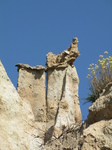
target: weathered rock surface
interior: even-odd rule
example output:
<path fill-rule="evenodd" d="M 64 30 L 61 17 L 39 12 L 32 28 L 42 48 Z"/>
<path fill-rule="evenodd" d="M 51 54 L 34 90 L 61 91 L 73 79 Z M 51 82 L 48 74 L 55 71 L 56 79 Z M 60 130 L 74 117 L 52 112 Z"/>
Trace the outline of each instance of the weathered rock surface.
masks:
<path fill-rule="evenodd" d="M 73 124 L 77 123 L 81 123 L 82 121 L 81 113 L 80 108 L 78 97 L 78 91 L 79 79 L 77 73 L 77 72 L 74 66 L 70 66 L 70 64 L 67 68 L 53 69 L 48 69 L 47 72 L 47 123 L 47 127 L 54 127 L 54 135 L 58 137 L 62 133 L 63 129 L 67 127 L 68 125 L 69 127 Z"/>
<path fill-rule="evenodd" d="M 112 119 L 112 91 L 106 95 L 101 96 L 100 98 L 95 101 L 89 109 L 89 114 L 86 122 L 88 123 L 86 124 L 92 124 L 101 120 L 107 120 Z"/>
<path fill-rule="evenodd" d="M 78 92 L 79 80 L 75 66 L 74 67 L 73 62 L 79 55 L 78 46 L 77 48 L 78 39 L 74 37 L 73 42 L 68 50 L 66 50 L 56 56 L 56 55 L 50 52 L 47 56 L 47 63 L 46 61 L 47 69 L 47 96 L 46 100 L 47 116 L 47 126 L 48 134 L 47 132 L 46 137 L 48 140 L 48 135 L 50 139 L 50 135 L 54 135 L 57 137 L 59 137 L 62 133 L 63 129 L 77 123 L 81 123 L 82 122 L 82 118 L 80 108 L 78 97 Z"/>
<path fill-rule="evenodd" d="M 17 64 L 19 75 L 18 79 L 18 83 L 17 90 L 20 96 L 24 99 L 30 100 L 29 101 L 30 103 L 35 117 L 35 121 L 42 122 L 44 122 L 46 119 L 46 110 L 45 93 L 45 67 L 41 66 L 32 67 L 28 65 L 22 64 Z"/>
<path fill-rule="evenodd" d="M 47 60 L 46 64 L 47 68 L 53 67 L 51 68 L 55 67 L 55 68 L 59 66 L 60 65 L 64 64 L 67 65 L 67 64 L 72 65 L 73 63 L 79 55 L 78 47 L 77 46 L 78 42 L 78 38 L 73 38 L 73 42 L 72 43 L 68 49 L 63 51 L 64 52 L 57 54 L 59 55 L 56 55 L 51 52 L 50 51 L 47 55 Z"/>
<path fill-rule="evenodd" d="M 84 138 L 84 142 L 81 150 L 112 150 L 112 119 L 108 121 L 106 120 L 102 120 L 89 126 L 87 129 L 85 129 L 83 134 Z"/>
<path fill-rule="evenodd" d="M 34 122 L 34 116 L 30 105 L 28 101 L 24 99 L 23 101 L 18 94 L 16 90 L 8 77 L 3 66 L 0 61 L 0 150 L 32 150 L 41 149 L 38 147 L 40 147 L 42 143 L 42 139 L 35 137 L 39 136 L 39 131 L 35 123 Z M 42 129 L 42 125 L 41 123 L 41 127 Z"/>
<path fill-rule="evenodd" d="M 112 91 L 108 90 L 111 91 L 106 95 L 101 96 L 100 98 L 95 101 L 89 109 L 89 113 L 88 117 L 86 121 L 87 125 L 87 129 L 85 129 L 83 133 L 84 139 L 83 145 L 81 150 L 88 150 L 86 149 L 95 150 L 112 150 Z M 91 124 L 93 125 L 90 125 Z"/>
<path fill-rule="evenodd" d="M 103 119 L 102 120 L 92 124 L 93 125 L 91 125 L 87 127 L 86 128 L 86 124 L 81 126 L 80 124 L 79 126 L 77 125 L 73 126 L 73 128 L 66 129 L 66 127 L 63 131 L 61 135 L 57 138 L 54 135 L 54 138 L 48 141 L 45 146 L 45 150 L 50 150 L 50 147 L 53 150 L 62 150 L 66 149 L 73 150 L 112 150 L 112 119 L 107 120 Z"/>

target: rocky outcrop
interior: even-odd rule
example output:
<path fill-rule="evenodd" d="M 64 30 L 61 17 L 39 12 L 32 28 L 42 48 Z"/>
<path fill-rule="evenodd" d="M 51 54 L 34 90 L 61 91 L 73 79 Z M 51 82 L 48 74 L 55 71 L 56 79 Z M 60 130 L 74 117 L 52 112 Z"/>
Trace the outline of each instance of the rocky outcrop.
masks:
<path fill-rule="evenodd" d="M 32 67 L 28 65 L 22 64 L 17 64 L 19 74 L 18 81 L 17 90 L 21 98 L 26 99 L 30 102 L 32 109 L 33 112 L 35 117 L 35 121 L 41 122 L 45 122 L 46 118 L 46 110 L 45 93 L 45 67 L 41 66 Z"/>
<path fill-rule="evenodd" d="M 106 95 L 101 96 L 100 98 L 95 101 L 89 109 L 89 113 L 88 117 L 86 121 L 87 126 L 85 130 L 83 132 L 84 140 L 83 145 L 81 150 L 85 150 L 89 149 L 94 150 L 112 150 L 112 93 L 111 86 L 110 86 Z"/>
<path fill-rule="evenodd" d="M 37 126 L 34 121 L 34 116 L 31 107 L 30 103 L 25 99 L 24 100 L 20 97 L 15 88 L 8 77 L 4 68 L 1 62 L 0 63 L 0 150 L 31 150 L 42 149 L 40 148 L 43 142 L 39 137 L 41 134 L 38 128 L 39 128 L 39 125 Z M 43 125 L 41 123 L 41 130 Z"/>
<path fill-rule="evenodd" d="M 65 128 L 60 136 L 57 139 L 54 135 L 54 139 L 48 141 L 45 147 L 46 150 L 50 150 L 50 148 L 58 150 L 58 149 L 63 150 L 63 149 L 76 150 L 112 150 L 112 118 L 111 114 L 112 108 L 111 109 L 112 97 L 112 92 L 109 88 L 110 93 L 109 91 L 108 94 L 102 96 L 94 102 L 90 108 L 89 109 L 89 114 L 87 119 L 82 125 L 80 124 L 76 124 L 70 128 L 69 129 Z"/>
<path fill-rule="evenodd" d="M 79 80 L 75 66 L 74 67 L 73 62 L 79 55 L 78 46 L 77 48 L 78 39 L 74 37 L 73 42 L 69 48 L 63 52 L 57 55 L 57 56 L 50 52 L 47 56 L 47 63 L 46 61 L 47 68 L 46 73 L 47 71 L 47 95 L 46 99 L 47 117 L 47 125 L 46 123 L 47 130 L 45 139 L 49 139 L 50 135 L 58 138 L 62 133 L 65 128 L 68 127 L 70 128 L 72 124 L 80 123 L 82 122 L 82 118 L 80 108 L 78 97 L 78 92 Z"/>
<path fill-rule="evenodd" d="M 78 39 L 74 38 L 72 43 L 70 47 L 68 49 L 61 53 L 56 56 L 50 52 L 47 56 L 46 69 L 44 67 L 40 66 L 32 67 L 28 65 L 22 64 L 17 64 L 18 69 L 19 73 L 17 90 L 20 96 L 24 99 L 26 98 L 30 103 L 35 117 L 35 121 L 40 122 L 46 122 L 46 124 L 45 143 L 49 139 L 48 137 L 52 138 L 54 136 L 59 137 L 62 133 L 64 128 L 68 127 L 70 128 L 72 124 L 80 123 L 82 122 L 82 118 L 80 108 L 78 97 L 78 92 L 79 80 L 75 66 L 74 67 L 73 62 L 79 55 L 78 46 L 77 48 Z M 46 103 L 45 100 L 45 72 L 46 70 L 47 78 Z M 46 111 L 46 116 L 45 114 Z"/>
<path fill-rule="evenodd" d="M 73 63 L 80 54 L 79 53 L 77 45 L 78 43 L 78 38 L 73 38 L 73 42 L 72 43 L 68 49 L 63 51 L 64 52 L 57 54 L 59 55 L 56 55 L 51 52 L 50 51 L 47 55 L 47 60 L 46 65 L 48 68 L 52 67 L 52 68 L 54 67 L 55 68 L 61 65 L 64 66 L 68 65 L 66 64 L 72 65 Z"/>
<path fill-rule="evenodd" d="M 9 79 L 1 62 L 0 63 L 0 150 L 65 150 L 112 150 L 112 81 L 107 85 L 100 96 L 92 105 L 89 109 L 89 114 L 87 120 L 82 124 L 82 117 L 79 104 L 78 93 L 79 80 L 77 72 L 73 62 L 79 55 L 78 46 L 77 48 L 78 39 L 74 38 L 72 43 L 68 49 L 57 55 L 56 55 L 51 52 L 47 54 L 46 68 L 42 66 L 31 67 L 31 66 L 24 64 L 17 64 L 19 74 L 18 79 L 17 91 Z M 45 90 L 45 82 L 48 84 Z"/>
<path fill-rule="evenodd" d="M 111 92 L 106 95 L 102 95 L 104 96 L 98 97 L 100 98 L 96 100 L 89 109 L 89 113 L 87 121 L 86 121 L 88 125 L 92 124 L 101 120 L 107 120 L 112 119 L 112 92 Z"/>
<path fill-rule="evenodd" d="M 84 138 L 83 146 L 82 146 L 81 150 L 89 150 L 87 149 L 94 150 L 112 150 L 112 119 L 108 120 L 102 120 L 89 126 L 88 128 L 84 130 L 83 134 Z"/>

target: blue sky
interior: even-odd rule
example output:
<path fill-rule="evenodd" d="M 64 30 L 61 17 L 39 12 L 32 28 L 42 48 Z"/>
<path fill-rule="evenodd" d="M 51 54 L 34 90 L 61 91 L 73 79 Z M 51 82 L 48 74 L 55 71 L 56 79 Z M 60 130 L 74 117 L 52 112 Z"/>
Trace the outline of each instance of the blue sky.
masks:
<path fill-rule="evenodd" d="M 0 0 L 0 58 L 6 70 L 8 75 L 16 88 L 17 84 L 18 74 L 15 64 L 20 63 L 24 63 L 28 64 L 32 66 L 39 65 L 45 65 L 46 59 L 46 54 L 50 51 L 56 54 L 66 49 L 70 46 L 73 37 L 78 37 L 79 40 L 78 47 L 81 55 L 77 59 L 74 63 L 76 67 L 79 77 L 80 81 L 79 88 L 79 98 L 86 98 L 89 92 L 89 86 L 86 77 L 88 73 L 87 69 L 90 63 L 97 63 L 100 54 L 103 54 L 106 49 L 112 57 L 112 0 L 50 0 Z M 83 120 L 87 119 L 86 118 L 88 113 L 88 108 L 90 105 L 90 103 L 83 105 L 83 100 L 80 101 Z"/>

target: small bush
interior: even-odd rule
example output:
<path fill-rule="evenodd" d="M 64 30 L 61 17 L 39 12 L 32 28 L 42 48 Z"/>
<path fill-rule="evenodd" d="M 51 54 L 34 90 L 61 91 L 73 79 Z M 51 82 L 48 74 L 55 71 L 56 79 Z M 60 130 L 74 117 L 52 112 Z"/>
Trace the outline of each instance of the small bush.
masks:
<path fill-rule="evenodd" d="M 99 97 L 106 85 L 110 82 L 112 82 L 112 58 L 111 56 L 107 57 L 108 52 L 106 51 L 104 52 L 105 56 L 105 57 L 102 55 L 100 55 L 100 59 L 98 60 L 98 64 L 90 64 L 90 65 L 89 69 L 88 67 L 89 73 L 87 76 L 89 83 L 90 88 L 89 88 L 91 92 L 86 99 L 87 101 L 94 102 L 98 97 L 99 99 Z"/>

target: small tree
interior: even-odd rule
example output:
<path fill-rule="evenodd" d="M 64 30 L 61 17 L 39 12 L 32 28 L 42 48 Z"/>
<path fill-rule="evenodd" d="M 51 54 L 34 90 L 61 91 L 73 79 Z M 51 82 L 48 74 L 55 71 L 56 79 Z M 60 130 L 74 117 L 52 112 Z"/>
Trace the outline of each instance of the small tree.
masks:
<path fill-rule="evenodd" d="M 112 58 L 111 56 L 107 57 L 108 52 L 106 51 L 104 52 L 105 56 L 104 58 L 103 55 L 100 55 L 100 59 L 98 60 L 98 64 L 90 64 L 90 65 L 89 69 L 88 67 L 89 73 L 87 76 L 89 83 L 90 88 L 89 88 L 91 92 L 86 99 L 88 101 L 93 103 L 98 97 L 99 99 L 99 97 L 106 85 L 110 82 L 112 82 Z"/>

